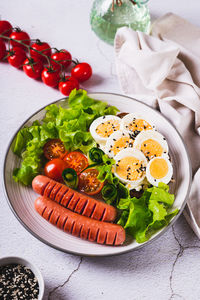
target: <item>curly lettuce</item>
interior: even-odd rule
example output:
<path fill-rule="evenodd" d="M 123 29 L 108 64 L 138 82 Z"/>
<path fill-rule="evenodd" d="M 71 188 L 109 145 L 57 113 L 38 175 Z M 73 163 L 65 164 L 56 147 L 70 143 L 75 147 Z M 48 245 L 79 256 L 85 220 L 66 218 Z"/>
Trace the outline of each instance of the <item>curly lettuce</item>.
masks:
<path fill-rule="evenodd" d="M 158 187 L 152 187 L 145 190 L 143 194 L 140 198 L 132 197 L 128 196 L 127 198 L 120 200 L 117 206 L 121 211 L 121 216 L 118 222 L 118 224 L 122 225 L 130 235 L 134 237 L 138 243 L 142 243 L 146 241 L 156 232 L 162 228 L 168 225 L 170 221 L 179 211 L 178 209 L 171 211 L 169 210 L 174 202 L 174 195 L 169 193 L 169 186 L 163 183 L 159 183 Z"/>
<path fill-rule="evenodd" d="M 93 120 L 101 116 L 108 114 L 115 115 L 118 110 L 115 106 L 110 106 L 105 102 L 95 100 L 89 97 L 85 90 L 73 90 L 67 99 L 69 107 L 66 109 L 61 106 L 54 104 L 47 106 L 45 117 L 40 121 L 35 121 L 31 126 L 22 128 L 17 135 L 14 143 L 13 152 L 21 158 L 21 162 L 20 167 L 15 169 L 13 173 L 13 177 L 15 181 L 23 183 L 25 185 L 30 185 L 34 177 L 41 172 L 42 167 L 44 166 L 45 160 L 43 156 L 43 148 L 46 142 L 51 139 L 58 138 L 64 142 L 65 148 L 69 151 L 77 150 L 78 149 L 86 153 L 93 147 L 97 145 L 96 144 L 89 131 L 89 127 Z"/>

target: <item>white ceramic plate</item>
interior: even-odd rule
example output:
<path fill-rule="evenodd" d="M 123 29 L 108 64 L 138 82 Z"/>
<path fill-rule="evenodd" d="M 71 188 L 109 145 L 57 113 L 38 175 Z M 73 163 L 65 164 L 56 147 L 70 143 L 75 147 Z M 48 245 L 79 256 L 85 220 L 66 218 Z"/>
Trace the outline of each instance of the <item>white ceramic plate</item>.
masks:
<path fill-rule="evenodd" d="M 140 244 L 132 240 L 127 241 L 124 246 L 111 246 L 101 245 L 82 240 L 64 232 L 50 224 L 39 215 L 34 209 L 34 201 L 38 195 L 31 189 L 15 182 L 12 177 L 12 172 L 15 167 L 19 166 L 20 160 L 11 150 L 13 141 L 15 134 L 10 143 L 6 155 L 4 165 L 4 185 L 7 198 L 10 206 L 15 215 L 25 228 L 36 237 L 47 244 L 60 250 L 80 255 L 95 256 L 103 256 L 120 254 L 143 246 L 151 242 L 164 233 L 177 219 L 180 215 L 186 203 L 190 189 L 191 181 L 191 168 L 190 163 L 186 149 L 182 139 L 174 127 L 170 123 L 170 122 L 159 113 L 148 106 L 137 101 L 131 98 L 120 95 L 105 93 L 95 93 L 89 95 L 93 98 L 107 102 L 111 105 L 115 105 L 121 112 L 135 112 L 144 114 L 154 121 L 157 128 L 166 138 L 168 142 L 173 165 L 175 182 L 171 187 L 171 192 L 175 193 L 175 200 L 173 208 L 177 208 L 181 211 L 171 222 L 167 227 L 161 230 L 156 234 L 146 243 Z M 21 127 L 25 125 L 30 125 L 33 121 L 42 119 L 45 113 L 44 107 L 27 120 Z M 66 108 L 68 104 L 63 100 L 54 102 Z"/>

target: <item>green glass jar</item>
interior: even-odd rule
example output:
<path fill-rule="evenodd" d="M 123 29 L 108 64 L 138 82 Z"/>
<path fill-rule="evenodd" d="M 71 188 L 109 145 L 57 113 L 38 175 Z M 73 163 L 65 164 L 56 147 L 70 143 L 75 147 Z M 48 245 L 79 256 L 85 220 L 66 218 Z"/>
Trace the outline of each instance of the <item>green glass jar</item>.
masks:
<path fill-rule="evenodd" d="M 115 1 L 109 0 L 95 0 L 92 7 L 90 18 L 91 27 L 98 37 L 108 43 L 113 44 L 114 39 L 117 29 L 121 27 L 126 26 L 136 30 L 148 33 L 150 32 L 150 26 L 151 24 L 149 10 L 146 4 L 142 4 L 138 2 L 134 4 L 134 1 L 128 0 Z M 122 4 L 117 6 L 116 2 Z M 147 0 L 142 3 L 149 1 Z"/>

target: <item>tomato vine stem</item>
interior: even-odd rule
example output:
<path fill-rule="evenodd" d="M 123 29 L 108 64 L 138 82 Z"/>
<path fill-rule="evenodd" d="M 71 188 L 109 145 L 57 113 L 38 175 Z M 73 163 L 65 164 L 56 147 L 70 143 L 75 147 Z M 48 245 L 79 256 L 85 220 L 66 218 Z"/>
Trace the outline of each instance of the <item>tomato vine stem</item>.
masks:
<path fill-rule="evenodd" d="M 29 54 L 30 56 L 30 50 L 32 50 L 39 54 L 45 58 L 50 68 L 52 68 L 53 67 L 51 61 L 57 64 L 61 67 L 61 72 L 64 72 L 64 69 L 63 64 L 56 60 L 48 56 L 43 53 L 44 50 L 42 51 L 37 50 L 30 46 L 24 43 L 23 41 L 28 41 L 26 40 L 19 40 L 8 37 L 2 34 L 0 34 L 0 38 L 2 38 L 8 41 L 9 45 L 9 49 L 10 47 L 10 41 L 13 41 L 19 43 L 21 45 L 22 45 L 28 49 Z M 76 65 L 78 63 L 78 59 L 77 61 L 73 60 L 65 59 L 67 60 L 62 60 L 67 62 L 68 61 L 72 62 Z M 52 47 L 51 49 L 57 49 Z M 37 42 L 37 39 L 33 39 L 36 40 Z"/>

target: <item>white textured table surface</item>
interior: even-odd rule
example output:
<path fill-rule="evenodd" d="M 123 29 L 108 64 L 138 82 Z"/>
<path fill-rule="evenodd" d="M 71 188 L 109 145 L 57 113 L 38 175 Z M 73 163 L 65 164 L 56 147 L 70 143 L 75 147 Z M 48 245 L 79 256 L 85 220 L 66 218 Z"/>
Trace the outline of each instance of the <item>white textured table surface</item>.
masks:
<path fill-rule="evenodd" d="M 0 257 L 8 255 L 21 256 L 35 263 L 43 273 L 46 287 L 44 299 L 68 300 L 99 299 L 164 299 L 200 299 L 200 287 L 199 283 L 200 265 L 200 243 L 186 223 L 185 219 L 181 216 L 172 229 L 168 230 L 164 235 L 153 243 L 137 251 L 116 257 L 100 258 L 84 258 L 63 253 L 51 248 L 39 241 L 26 231 L 16 219 L 8 207 L 1 183 L 0 190 Z M 91 32 L 89 24 L 89 12 L 93 1 L 83 0 L 72 1 L 68 0 L 44 0 L 40 1 L 28 0 L 0 0 L 0 18 L 9 20 L 13 25 L 22 27 L 33 37 L 46 41 L 58 48 L 66 48 L 76 57 L 91 64 L 94 71 L 93 79 L 83 86 L 90 91 L 103 91 L 120 93 L 120 89 L 118 84 L 114 65 L 113 48 L 101 41 Z M 0 63 L 0 149 L 1 169 L 7 145 L 14 132 L 26 118 L 36 110 L 52 101 L 61 98 L 61 93 L 27 77 L 21 72 L 5 64 Z M 172 11 L 186 18 L 195 24 L 200 26 L 200 21 L 199 17 L 200 5 L 199 1 L 173 0 L 164 1 L 158 0 L 151 0 L 150 7 L 153 18 L 158 17 L 167 12 Z"/>

